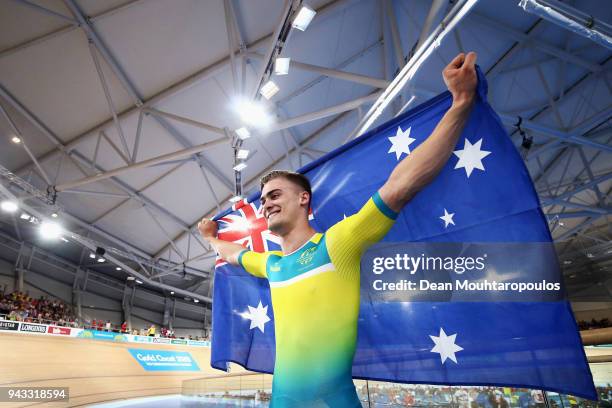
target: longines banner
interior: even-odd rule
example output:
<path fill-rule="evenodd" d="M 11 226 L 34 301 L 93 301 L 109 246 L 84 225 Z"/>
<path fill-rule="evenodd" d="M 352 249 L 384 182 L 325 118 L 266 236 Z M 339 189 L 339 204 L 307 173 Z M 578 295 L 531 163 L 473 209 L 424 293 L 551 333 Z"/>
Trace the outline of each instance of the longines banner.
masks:
<path fill-rule="evenodd" d="M 19 331 L 25 332 L 42 333 L 46 333 L 47 329 L 47 326 L 43 325 L 27 323 L 22 322 L 19 327 Z"/>
<path fill-rule="evenodd" d="M 203 341 L 142 336 L 134 335 L 77 328 L 73 328 L 31 323 L 5 320 L 0 320 L 0 331 L 19 332 L 24 332 L 30 334 L 42 334 L 60 336 L 67 336 L 81 338 L 119 342 L 142 343 L 170 344 L 175 345 L 186 345 L 200 347 L 210 347 L 210 341 Z"/>

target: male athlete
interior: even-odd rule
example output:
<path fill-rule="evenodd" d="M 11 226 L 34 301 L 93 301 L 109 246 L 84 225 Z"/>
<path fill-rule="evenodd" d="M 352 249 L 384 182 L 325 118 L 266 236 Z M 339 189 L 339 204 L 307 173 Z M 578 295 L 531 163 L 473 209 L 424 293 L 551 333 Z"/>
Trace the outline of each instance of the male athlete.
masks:
<path fill-rule="evenodd" d="M 475 66 L 476 54 L 472 52 L 466 55 L 460 53 L 443 71 L 444 80 L 453 98 L 453 103 L 429 137 L 407 157 L 399 162 L 384 185 L 365 204 L 356 214 L 339 222 L 323 233 L 316 232 L 307 221 L 311 197 L 311 188 L 308 179 L 302 175 L 289 172 L 273 171 L 261 179 L 261 205 L 270 231 L 280 236 L 282 251 L 259 253 L 248 250 L 239 245 L 217 239 L 217 223 L 204 218 L 198 225 L 201 234 L 228 263 L 242 266 L 249 273 L 269 280 L 275 320 L 276 350 L 271 407 L 299 407 L 328 406 L 332 408 L 361 407 L 352 379 L 352 363 L 356 346 L 360 283 L 360 257 L 369 246 L 383 238 L 392 226 L 399 212 L 415 194 L 432 181 L 448 160 L 468 119 L 475 97 L 477 81 Z"/>

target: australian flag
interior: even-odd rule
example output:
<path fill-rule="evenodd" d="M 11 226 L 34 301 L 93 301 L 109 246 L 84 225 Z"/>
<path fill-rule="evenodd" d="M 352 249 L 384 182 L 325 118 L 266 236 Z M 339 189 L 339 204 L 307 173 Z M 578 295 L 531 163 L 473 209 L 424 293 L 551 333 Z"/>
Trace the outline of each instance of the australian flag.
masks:
<path fill-rule="evenodd" d="M 549 390 L 596 400 L 595 388 L 569 302 L 563 299 L 540 301 L 507 299 L 495 302 L 443 302 L 439 301 L 385 302 L 364 295 L 362 288 L 357 347 L 353 368 L 354 378 L 407 383 L 510 386 Z M 496 114 L 486 100 L 487 84 L 479 69 L 478 97 L 468 122 L 448 162 L 439 176 L 405 207 L 384 242 L 508 243 L 551 243 L 552 239 L 535 190 L 524 164 Z M 313 191 L 311 222 L 321 232 L 358 210 L 384 183 L 395 166 L 428 137 L 452 103 L 451 94 L 445 92 L 330 153 L 300 170 L 311 180 Z M 224 370 L 230 361 L 253 371 L 273 373 L 275 352 L 274 319 L 268 283 L 220 260 L 215 267 L 211 366 Z M 220 238 L 242 244 L 255 251 L 279 250 L 279 238 L 268 232 L 257 195 L 236 204 L 218 217 Z M 517 259 L 522 254 L 507 254 Z"/>

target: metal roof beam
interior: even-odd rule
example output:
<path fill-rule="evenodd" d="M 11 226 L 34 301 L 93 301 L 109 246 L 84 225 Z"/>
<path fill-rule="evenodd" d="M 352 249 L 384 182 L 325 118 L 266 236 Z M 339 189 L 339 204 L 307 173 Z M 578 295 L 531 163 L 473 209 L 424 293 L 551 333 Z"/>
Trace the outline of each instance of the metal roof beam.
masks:
<path fill-rule="evenodd" d="M 82 12 L 74 0 L 63 0 L 81 24 L 81 28 L 85 31 L 89 40 L 93 43 L 104 59 L 109 64 L 115 75 L 120 81 L 125 89 L 132 97 L 136 106 L 140 107 L 145 104 L 140 94 L 111 53 L 107 47 L 100 38 L 95 30 L 86 20 Z M 118 123 L 118 119 L 116 114 L 112 108 L 112 102 L 110 102 L 114 121 L 118 127 L 121 137 L 121 128 Z M 181 138 L 184 148 L 191 148 L 193 145 L 184 138 Z M 209 162 L 206 167 L 211 167 L 213 174 L 221 173 L 213 164 Z M 178 131 L 170 132 L 172 137 L 176 138 Z M 162 126 L 167 130 L 169 128 L 162 123 Z M 161 123 L 160 118 L 155 117 L 156 120 Z M 123 141 L 126 149 L 128 149 L 124 139 Z M 225 180 L 221 179 L 222 183 Z M 129 155 L 129 151 L 126 153 Z"/>
<path fill-rule="evenodd" d="M 58 18 L 66 22 L 67 22 L 73 26 L 77 27 L 79 23 L 74 19 L 57 12 L 33 3 L 27 0 L 12 0 L 15 2 L 22 5 L 30 8 L 39 12 L 53 17 Z"/>
<path fill-rule="evenodd" d="M 309 122 L 355 109 L 364 104 L 374 101 L 380 96 L 381 92 L 374 92 L 365 96 L 333 106 L 317 111 L 305 114 L 276 123 L 270 127 L 270 131 L 276 131 L 304 124 Z"/>
<path fill-rule="evenodd" d="M 133 170 L 147 167 L 192 155 L 225 142 L 226 138 L 220 138 L 215 140 L 198 145 L 193 147 L 162 155 L 136 163 L 128 165 L 112 170 L 106 171 L 78 180 L 60 184 L 55 187 L 56 191 L 61 192 L 61 191 L 103 180 L 120 175 Z"/>
<path fill-rule="evenodd" d="M 49 40 L 61 35 L 71 32 L 78 28 L 78 23 L 62 27 L 58 29 L 39 36 L 35 38 L 16 45 L 2 50 L 0 50 L 0 59 L 22 50 Z M 144 1 L 145 0 L 133 0 L 121 5 L 110 9 L 93 16 L 89 17 L 89 21 L 93 23 L 94 22 L 114 14 L 119 11 Z"/>
<path fill-rule="evenodd" d="M 158 104 L 164 100 L 188 88 L 201 81 L 214 76 L 223 71 L 229 66 L 230 60 L 229 56 L 227 56 L 203 68 L 191 75 L 175 83 L 160 91 L 148 99 L 143 101 L 143 107 L 152 107 Z M 94 136 L 100 131 L 113 124 L 113 118 L 111 117 L 96 125 L 75 137 L 65 144 L 66 150 L 72 150 L 80 143 L 90 137 Z M 321 21 L 325 16 L 331 14 L 341 7 L 351 2 L 353 0 L 334 0 L 317 9 L 318 18 L 313 22 Z M 254 50 L 265 44 L 273 37 L 270 33 L 247 45 L 247 48 Z M 139 112 L 138 106 L 132 106 L 119 113 L 117 118 L 122 119 Z M 57 155 L 58 151 L 54 150 L 39 156 L 39 161 L 43 163 Z M 16 170 L 15 173 L 20 174 L 30 168 L 29 164 Z M 52 33 L 56 36 L 66 31 L 56 33 Z M 40 37 L 37 41 L 43 41 Z M 69 27 L 71 31 L 74 28 Z M 135 2 L 143 0 L 135 0 Z"/>
<path fill-rule="evenodd" d="M 595 217 L 600 215 L 603 213 L 584 210 L 586 211 L 566 212 L 550 213 L 546 215 L 548 219 L 563 219 L 576 218 Z M 608 210 L 605 214 L 610 215 L 612 214 L 612 210 Z"/>
<path fill-rule="evenodd" d="M 323 133 L 339 123 L 349 115 L 352 111 L 347 111 L 337 116 L 321 127 L 303 140 L 299 145 L 300 146 L 290 149 L 289 154 L 293 153 L 297 151 L 299 147 L 304 147 L 310 143 L 318 139 Z M 245 185 L 247 185 L 258 181 L 260 177 L 269 171 L 285 159 L 285 154 L 282 157 L 273 162 L 259 173 L 250 179 Z M 195 223 L 190 226 L 190 232 L 194 230 L 197 226 L 197 224 L 203 217 L 212 216 L 215 208 L 212 208 L 201 217 L 199 217 Z M 157 251 L 154 257 L 158 256 L 166 251 L 169 245 L 166 245 Z M 173 239 L 173 241 L 178 241 L 184 236 L 185 232 L 183 232 Z"/>
<path fill-rule="evenodd" d="M 254 82 L 255 86 L 250 96 L 250 99 L 256 99 L 264 80 L 268 78 L 267 73 L 271 63 L 273 64 L 272 58 L 278 55 L 288 36 L 291 30 L 290 22 L 289 20 L 293 12 L 294 12 L 293 7 L 297 3 L 301 3 L 301 0 L 295 1 L 286 1 L 284 10 L 274 32 L 271 36 L 263 62 Z"/>
<path fill-rule="evenodd" d="M 591 147 L 608 153 L 612 153 L 612 146 L 600 143 L 580 135 L 584 134 L 579 129 L 568 132 L 561 131 L 536 122 L 532 120 L 523 119 L 521 123 L 521 127 L 541 134 L 550 137 L 558 139 L 569 143 Z M 593 118 L 593 122 L 605 120 L 607 118 L 612 114 L 612 104 L 601 112 L 600 112 Z M 504 114 L 499 114 L 501 119 L 508 124 L 516 124 L 518 118 Z"/>
<path fill-rule="evenodd" d="M 52 132 L 35 116 L 11 95 L 0 86 L 0 94 L 17 110 L 28 120 L 63 151 L 73 160 L 78 169 L 79 167 L 77 159 L 88 165 L 90 164 L 89 160 L 77 151 L 68 151 L 57 136 Z M 176 216 L 157 204 L 141 193 L 120 180 L 112 177 L 108 180 L 110 181 L 133 198 L 145 204 L 150 206 L 176 223 L 184 230 L 188 230 L 188 225 Z M 147 253 L 93 225 L 91 225 L 67 213 L 64 214 L 72 220 L 72 221 L 83 227 L 132 251 L 144 257 L 151 257 Z M 95 166 L 96 171 L 101 172 L 106 171 L 99 166 Z"/>
<path fill-rule="evenodd" d="M 559 236 L 555 240 L 556 242 L 563 241 L 573 235 L 578 233 L 591 225 L 596 222 L 601 218 L 608 215 L 599 214 L 590 218 L 589 218 L 584 222 L 568 230 Z"/>
<path fill-rule="evenodd" d="M 404 67 L 406 63 L 405 58 L 397 25 L 397 21 L 393 6 L 392 0 L 384 0 L 387 17 L 389 21 L 389 25 L 391 33 L 394 53 L 395 59 L 399 71 Z"/>
<path fill-rule="evenodd" d="M 532 37 L 499 21 L 478 13 L 472 13 L 468 19 L 483 25 L 488 26 L 501 33 L 505 34 L 516 41 L 522 42 L 526 40 L 528 45 L 536 48 L 543 52 L 581 67 L 595 73 L 599 72 L 603 69 L 597 64 L 590 63 L 583 58 L 566 51 L 541 40 Z"/>
<path fill-rule="evenodd" d="M 152 108 L 144 108 L 143 111 L 154 115 L 168 118 L 176 121 L 182 123 L 186 124 L 206 130 L 220 135 L 225 136 L 224 129 L 214 126 L 198 121 L 188 118 L 174 114 L 162 111 Z"/>
<path fill-rule="evenodd" d="M 107 251 L 104 257 L 127 272 L 139 279 L 146 282 L 152 286 L 167 290 L 173 290 L 177 293 L 187 296 L 194 297 L 206 302 L 212 302 L 212 299 L 198 294 L 186 291 L 155 281 L 133 269 L 132 267 L 114 256 L 111 251 Z M 97 245 L 87 238 L 81 236 L 68 230 L 64 230 L 64 234 L 76 242 L 94 252 L 96 251 Z M 26 211 L 41 220 L 45 219 L 46 215 L 35 208 L 23 202 L 20 204 Z M 7 188 L 4 185 L 0 184 L 0 191 L 10 199 L 16 199 L 16 196 Z"/>
<path fill-rule="evenodd" d="M 581 204 L 554 198 L 548 198 L 541 206 L 555 205 L 559 205 L 563 207 L 582 209 L 595 214 L 608 214 L 612 213 L 612 208 L 603 208 L 591 205 Z M 545 214 L 549 217 L 551 214 Z"/>
<path fill-rule="evenodd" d="M 586 183 L 571 190 L 565 192 L 557 196 L 553 197 L 541 197 L 543 206 L 549 205 L 549 200 L 564 200 L 569 198 L 585 190 L 590 189 L 608 180 L 612 179 L 612 172 L 603 175 L 598 177 Z"/>
<path fill-rule="evenodd" d="M 289 66 L 302 70 L 319 74 L 327 77 L 340 79 L 378 88 L 385 89 L 391 82 L 386 80 L 363 75 L 323 67 L 298 61 L 291 59 Z M 261 59 L 265 58 L 261 54 L 255 53 L 248 53 L 249 56 Z"/>

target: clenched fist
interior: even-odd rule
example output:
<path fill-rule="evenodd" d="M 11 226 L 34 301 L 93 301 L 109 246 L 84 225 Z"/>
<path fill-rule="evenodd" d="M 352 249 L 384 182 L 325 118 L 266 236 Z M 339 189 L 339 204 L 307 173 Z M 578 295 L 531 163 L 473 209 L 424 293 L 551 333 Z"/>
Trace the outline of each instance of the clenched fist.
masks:
<path fill-rule="evenodd" d="M 466 55 L 461 53 L 453 59 L 449 65 L 443 71 L 443 75 L 444 81 L 452 95 L 454 103 L 470 102 L 474 99 L 477 83 L 477 77 L 475 68 L 475 64 L 477 56 L 475 52 L 470 52 Z"/>
<path fill-rule="evenodd" d="M 202 237 L 206 239 L 210 237 L 215 238 L 217 237 L 217 233 L 218 227 L 217 222 L 206 218 L 203 218 L 198 224 L 198 229 Z"/>

